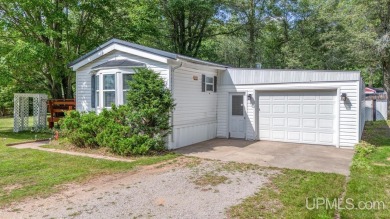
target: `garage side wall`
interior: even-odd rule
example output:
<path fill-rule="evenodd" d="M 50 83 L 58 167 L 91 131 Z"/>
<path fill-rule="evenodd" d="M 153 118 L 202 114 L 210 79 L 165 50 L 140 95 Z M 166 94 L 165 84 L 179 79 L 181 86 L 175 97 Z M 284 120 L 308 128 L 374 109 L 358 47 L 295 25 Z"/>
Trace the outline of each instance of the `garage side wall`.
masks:
<path fill-rule="evenodd" d="M 246 140 L 259 140 L 258 133 L 257 115 L 256 108 L 257 102 L 256 91 L 267 90 L 299 90 L 306 89 L 313 90 L 321 88 L 321 89 L 338 90 L 337 94 L 347 93 L 348 100 L 343 102 L 339 96 L 335 97 L 339 107 L 339 143 L 338 141 L 340 147 L 352 147 L 357 143 L 360 138 L 359 103 L 360 99 L 359 90 L 359 81 L 341 81 L 341 82 L 297 83 L 271 84 L 230 85 L 225 85 L 221 83 L 219 86 L 218 99 L 218 116 L 217 137 L 228 138 L 229 134 L 229 93 L 234 92 L 242 92 L 246 93 L 244 107 L 248 118 L 246 124 Z M 247 100 L 247 95 L 251 93 L 253 98 L 251 100 Z"/>
<path fill-rule="evenodd" d="M 132 61 L 145 63 L 147 67 L 155 71 L 156 72 L 160 73 L 161 77 L 165 80 L 168 87 L 169 87 L 169 68 L 167 64 L 162 63 L 134 55 L 118 51 L 113 51 L 86 65 L 82 67 L 76 71 L 76 110 L 82 112 L 91 111 L 95 111 L 94 106 L 91 106 L 91 99 L 92 89 L 91 85 L 92 79 L 91 70 L 92 72 L 92 67 L 102 64 L 108 61 L 114 60 L 125 59 Z"/>
<path fill-rule="evenodd" d="M 218 71 L 206 68 L 197 68 L 196 66 L 178 67 L 172 74 L 172 85 L 173 95 L 176 105 L 173 115 L 173 131 L 169 140 L 169 149 L 173 149 L 189 145 L 214 138 L 216 137 L 217 121 L 217 95 L 219 91 L 215 92 L 211 91 L 202 92 L 202 74 L 208 77 L 212 77 L 217 76 L 217 72 Z"/>

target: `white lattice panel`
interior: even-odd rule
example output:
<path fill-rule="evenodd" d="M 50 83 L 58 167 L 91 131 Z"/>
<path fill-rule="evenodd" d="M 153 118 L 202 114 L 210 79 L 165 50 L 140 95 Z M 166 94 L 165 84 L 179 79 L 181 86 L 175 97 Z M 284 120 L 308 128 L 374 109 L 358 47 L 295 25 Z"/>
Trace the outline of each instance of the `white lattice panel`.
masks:
<path fill-rule="evenodd" d="M 46 126 L 46 121 L 47 107 L 46 103 L 47 99 L 47 94 L 30 94 L 26 93 L 24 94 L 18 93 L 14 93 L 14 132 L 29 130 L 30 128 L 35 130 L 45 128 Z M 29 125 L 29 101 L 30 97 L 33 101 L 33 125 L 31 128 Z"/>

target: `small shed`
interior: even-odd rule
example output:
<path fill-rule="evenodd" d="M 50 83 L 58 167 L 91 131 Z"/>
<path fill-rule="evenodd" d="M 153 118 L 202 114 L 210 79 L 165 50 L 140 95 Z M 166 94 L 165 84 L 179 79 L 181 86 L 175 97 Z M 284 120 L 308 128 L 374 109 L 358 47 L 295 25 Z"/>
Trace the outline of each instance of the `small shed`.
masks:
<path fill-rule="evenodd" d="M 368 121 L 387 120 L 388 116 L 388 105 L 387 98 L 388 100 L 387 92 L 382 88 L 367 88 L 369 87 L 365 88 L 365 114 L 366 121 Z"/>

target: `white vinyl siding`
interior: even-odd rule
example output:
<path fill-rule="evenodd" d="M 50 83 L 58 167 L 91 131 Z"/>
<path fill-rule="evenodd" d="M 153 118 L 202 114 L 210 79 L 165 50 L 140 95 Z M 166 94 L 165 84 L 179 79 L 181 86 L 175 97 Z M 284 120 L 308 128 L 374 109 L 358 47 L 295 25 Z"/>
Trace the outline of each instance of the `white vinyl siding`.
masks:
<path fill-rule="evenodd" d="M 117 51 L 112 51 L 99 58 L 88 64 L 80 68 L 76 72 L 76 109 L 79 111 L 91 111 L 95 110 L 95 106 L 91 106 L 91 94 L 92 96 L 91 88 L 92 90 L 91 84 L 92 80 L 91 77 L 92 67 L 99 65 L 111 60 L 126 59 L 132 61 L 145 63 L 147 68 L 151 69 L 160 74 L 162 78 L 166 81 L 167 86 L 169 86 L 169 68 L 168 64 L 141 57 L 123 52 Z M 109 69 L 115 72 L 125 72 L 130 69 L 126 69 L 119 68 L 117 69 Z"/>
<path fill-rule="evenodd" d="M 173 115 L 173 133 L 170 140 L 169 146 L 171 149 L 181 147 L 203 141 L 214 138 L 216 137 L 217 109 L 217 93 L 210 91 L 202 92 L 202 74 L 208 77 L 213 77 L 217 75 L 216 71 L 209 69 L 209 70 L 186 67 L 180 67 L 173 72 L 173 95 L 176 105 Z M 194 80 L 195 77 L 199 80 Z"/>

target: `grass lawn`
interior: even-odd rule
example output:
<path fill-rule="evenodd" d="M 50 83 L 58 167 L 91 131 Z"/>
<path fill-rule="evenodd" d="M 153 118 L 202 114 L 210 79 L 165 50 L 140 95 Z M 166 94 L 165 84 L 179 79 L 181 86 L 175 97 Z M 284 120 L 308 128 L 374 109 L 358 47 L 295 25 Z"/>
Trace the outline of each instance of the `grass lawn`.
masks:
<path fill-rule="evenodd" d="M 357 209 L 340 211 L 342 218 L 390 218 L 390 131 L 389 127 L 390 121 L 379 121 L 366 123 L 365 130 L 363 134 L 363 140 L 357 147 L 357 152 L 354 158 L 350 179 L 347 186 L 346 198 L 349 198 Z M 375 209 L 367 210 L 358 209 L 365 206 L 369 208 L 370 204 L 376 202 L 376 206 Z M 383 209 L 383 203 L 386 209 Z M 361 206 L 359 208 L 359 201 Z"/>
<path fill-rule="evenodd" d="M 309 198 L 309 207 L 313 206 L 313 198 L 327 198 L 331 201 L 341 196 L 346 177 L 338 174 L 316 173 L 297 170 L 290 170 L 284 169 L 281 174 L 274 177 L 271 181 L 268 186 L 264 187 L 255 195 L 246 199 L 240 204 L 231 208 L 228 212 L 231 217 L 244 218 L 335 218 L 336 212 L 336 208 L 330 208 L 326 209 L 324 205 L 315 210 L 310 210 L 306 208 L 306 198 Z M 390 129 L 389 127 L 390 121 L 367 122 L 364 132 L 362 142 L 356 147 L 356 151 L 351 169 L 351 174 L 346 187 L 346 191 L 344 199 L 340 204 L 343 209 L 339 209 L 340 218 L 348 218 L 352 219 L 361 218 L 390 218 Z M 365 206 L 372 209 L 358 209 Z M 346 209 L 352 207 L 353 204 L 354 209 Z"/>
<path fill-rule="evenodd" d="M 71 182 L 84 180 L 90 177 L 102 174 L 108 174 L 128 171 L 140 165 L 147 165 L 156 163 L 174 158 L 177 155 L 169 154 L 163 156 L 147 157 L 142 157 L 131 163 L 125 162 L 118 162 L 59 154 L 29 149 L 14 149 L 6 146 L 4 144 L 49 137 L 49 134 L 40 134 L 28 132 L 16 133 L 12 132 L 13 123 L 11 118 L 0 118 L 0 207 L 15 201 L 28 197 L 40 195 L 48 195 L 60 189 L 59 185 Z"/>
<path fill-rule="evenodd" d="M 308 206 L 312 208 L 312 199 L 318 197 L 327 197 L 331 199 L 339 197 L 342 193 L 343 184 L 345 183 L 345 176 L 337 174 L 319 173 L 297 170 L 293 170 L 283 169 L 281 174 L 274 177 L 268 185 L 264 187 L 256 194 L 246 199 L 240 204 L 232 207 L 228 212 L 231 217 L 238 218 L 293 218 L 334 218 L 335 214 L 335 209 L 327 209 L 323 206 L 315 210 L 308 210 L 306 207 L 306 198 L 308 198 Z"/>

